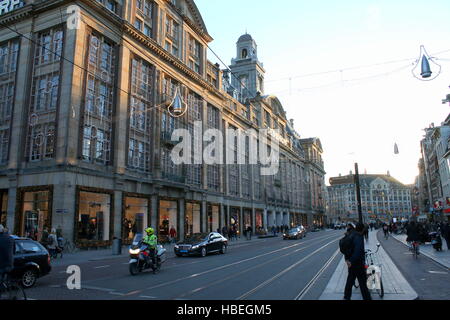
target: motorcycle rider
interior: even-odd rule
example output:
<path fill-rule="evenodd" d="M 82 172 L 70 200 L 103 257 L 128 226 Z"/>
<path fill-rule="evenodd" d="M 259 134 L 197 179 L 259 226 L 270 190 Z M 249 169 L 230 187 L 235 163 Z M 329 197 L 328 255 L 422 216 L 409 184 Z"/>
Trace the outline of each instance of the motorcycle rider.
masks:
<path fill-rule="evenodd" d="M 145 230 L 145 231 L 147 235 L 143 238 L 143 243 L 144 243 L 149 246 L 150 255 L 152 262 L 153 265 L 156 265 L 155 259 L 156 255 L 157 239 L 156 235 L 154 233 L 154 229 L 150 227 Z"/>

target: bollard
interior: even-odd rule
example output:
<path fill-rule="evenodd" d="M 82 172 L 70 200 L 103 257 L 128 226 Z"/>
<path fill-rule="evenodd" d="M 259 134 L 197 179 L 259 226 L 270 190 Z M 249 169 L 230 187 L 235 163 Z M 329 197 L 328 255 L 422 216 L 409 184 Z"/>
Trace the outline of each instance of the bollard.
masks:
<path fill-rule="evenodd" d="M 114 238 L 113 241 L 112 250 L 112 254 L 115 255 L 121 255 L 122 245 L 122 240 L 117 238 Z"/>

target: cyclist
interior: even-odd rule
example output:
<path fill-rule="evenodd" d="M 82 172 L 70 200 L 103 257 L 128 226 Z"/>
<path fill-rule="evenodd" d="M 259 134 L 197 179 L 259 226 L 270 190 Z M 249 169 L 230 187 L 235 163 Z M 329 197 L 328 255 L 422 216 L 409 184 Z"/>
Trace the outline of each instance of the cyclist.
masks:
<path fill-rule="evenodd" d="M 8 274 L 13 268 L 14 261 L 13 258 L 13 254 L 14 242 L 6 231 L 4 227 L 0 223 L 0 282 L 3 282 Z"/>
<path fill-rule="evenodd" d="M 413 242 L 417 242 L 417 246 L 418 245 L 420 238 L 419 229 L 417 224 L 413 221 L 407 226 L 407 238 L 406 240 L 410 247 L 410 249 L 413 249 L 412 244 Z"/>
<path fill-rule="evenodd" d="M 383 226 L 383 230 L 385 238 L 387 239 L 389 235 L 389 228 L 387 224 L 385 223 Z"/>

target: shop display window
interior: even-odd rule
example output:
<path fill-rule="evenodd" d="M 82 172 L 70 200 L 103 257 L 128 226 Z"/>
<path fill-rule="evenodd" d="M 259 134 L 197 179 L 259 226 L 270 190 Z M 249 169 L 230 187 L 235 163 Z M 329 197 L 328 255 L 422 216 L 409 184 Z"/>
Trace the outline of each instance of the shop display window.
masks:
<path fill-rule="evenodd" d="M 38 191 L 34 192 L 24 192 L 23 199 L 21 229 L 19 234 L 37 241 L 41 241 L 43 233 L 45 229 L 49 232 L 51 227 L 51 222 L 49 218 L 49 191 Z"/>
<path fill-rule="evenodd" d="M 200 204 L 194 203 L 188 203 L 190 202 L 186 203 L 185 222 L 185 236 L 188 237 L 193 234 L 202 232 L 201 231 L 201 208 Z"/>
<path fill-rule="evenodd" d="M 177 216 L 178 210 L 178 206 L 176 201 L 169 201 L 161 200 L 159 207 L 159 216 L 158 233 L 159 241 L 164 243 L 165 242 L 169 242 L 169 232 L 173 225 L 175 230 L 178 230 Z"/>
<path fill-rule="evenodd" d="M 149 200 L 145 198 L 125 197 L 125 207 L 123 223 L 123 240 L 126 242 L 130 242 L 138 232 L 143 234 L 149 224 L 148 220 L 148 216 Z"/>
<path fill-rule="evenodd" d="M 111 196 L 108 194 L 97 193 L 81 191 L 79 195 L 78 229 L 77 227 L 78 241 L 106 241 L 110 240 L 111 209 L 110 208 Z"/>

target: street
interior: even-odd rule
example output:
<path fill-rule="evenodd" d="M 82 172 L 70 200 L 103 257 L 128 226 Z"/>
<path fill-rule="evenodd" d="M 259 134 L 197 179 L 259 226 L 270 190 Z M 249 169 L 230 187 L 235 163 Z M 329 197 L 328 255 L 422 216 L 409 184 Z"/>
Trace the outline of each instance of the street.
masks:
<path fill-rule="evenodd" d="M 450 300 L 450 269 L 421 254 L 417 260 L 413 259 L 407 247 L 402 243 L 396 240 L 392 236 L 387 240 L 385 240 L 382 233 L 379 233 L 377 238 L 387 252 L 402 274 L 417 293 L 420 300 Z"/>
<path fill-rule="evenodd" d="M 230 246 L 226 255 L 212 254 L 204 258 L 196 257 L 175 258 L 171 254 L 159 274 L 144 273 L 134 277 L 128 273 L 128 259 L 123 257 L 99 261 L 90 261 L 78 264 L 81 269 L 81 290 L 69 290 L 66 286 L 67 277 L 66 266 L 54 267 L 51 274 L 38 280 L 36 287 L 27 291 L 28 297 L 32 299 L 59 300 L 63 299 L 100 300 L 130 299 L 135 300 L 147 299 L 154 300 L 291 300 L 299 299 L 317 300 L 332 274 L 341 255 L 338 251 L 338 240 L 342 237 L 343 231 L 328 230 L 323 232 L 310 233 L 302 240 L 283 241 L 281 237 L 254 240 L 247 243 L 243 242 Z"/>

